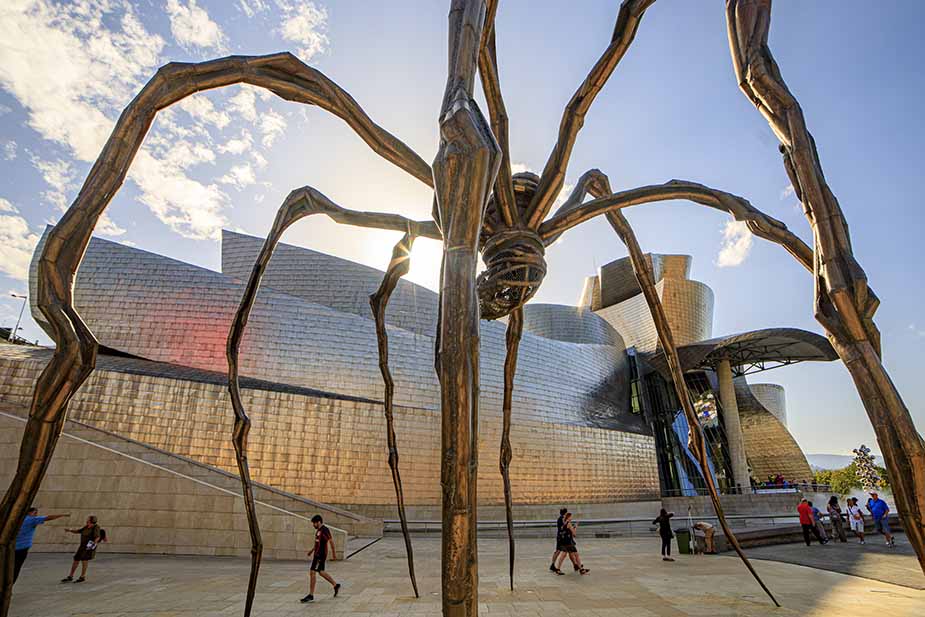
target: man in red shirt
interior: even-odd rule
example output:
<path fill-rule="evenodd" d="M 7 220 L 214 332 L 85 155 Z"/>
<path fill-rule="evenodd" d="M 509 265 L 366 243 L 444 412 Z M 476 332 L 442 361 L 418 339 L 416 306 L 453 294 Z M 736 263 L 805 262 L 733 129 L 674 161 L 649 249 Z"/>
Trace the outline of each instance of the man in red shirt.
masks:
<path fill-rule="evenodd" d="M 330 545 L 330 554 L 332 559 L 336 559 L 336 551 L 331 532 L 323 523 L 321 515 L 314 515 L 311 520 L 313 526 L 316 530 L 314 547 L 308 554 L 309 558 L 314 555 L 310 570 L 310 593 L 301 599 L 302 603 L 313 602 L 316 583 L 316 573 L 333 585 L 334 597 L 337 597 L 341 586 L 331 576 L 325 572 L 325 564 L 328 553 L 328 549 Z"/>
<path fill-rule="evenodd" d="M 813 534 L 820 544 L 824 544 L 828 542 L 821 537 L 815 523 L 811 506 L 809 505 L 808 500 L 803 498 L 797 508 L 805 542 L 808 547 L 811 543 L 810 538 L 810 532 Z"/>

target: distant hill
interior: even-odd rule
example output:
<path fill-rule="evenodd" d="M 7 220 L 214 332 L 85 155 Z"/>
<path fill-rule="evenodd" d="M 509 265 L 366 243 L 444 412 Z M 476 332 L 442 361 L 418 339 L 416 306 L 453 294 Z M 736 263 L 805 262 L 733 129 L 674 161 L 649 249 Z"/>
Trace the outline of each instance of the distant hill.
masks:
<path fill-rule="evenodd" d="M 815 470 L 835 470 L 844 468 L 854 460 L 854 455 L 817 454 L 808 454 L 806 457 L 811 467 Z M 875 464 L 882 465 L 882 457 L 878 454 L 873 454 Z"/>

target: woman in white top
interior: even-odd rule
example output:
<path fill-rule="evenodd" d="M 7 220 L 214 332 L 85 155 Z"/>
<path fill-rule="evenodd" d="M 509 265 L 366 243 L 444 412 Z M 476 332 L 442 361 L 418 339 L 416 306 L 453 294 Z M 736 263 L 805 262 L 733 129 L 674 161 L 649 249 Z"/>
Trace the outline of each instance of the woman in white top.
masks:
<path fill-rule="evenodd" d="M 857 498 L 849 498 L 848 503 L 848 513 L 851 529 L 859 538 L 859 544 L 865 544 L 864 533 L 864 518 L 861 510 L 858 504 Z"/>

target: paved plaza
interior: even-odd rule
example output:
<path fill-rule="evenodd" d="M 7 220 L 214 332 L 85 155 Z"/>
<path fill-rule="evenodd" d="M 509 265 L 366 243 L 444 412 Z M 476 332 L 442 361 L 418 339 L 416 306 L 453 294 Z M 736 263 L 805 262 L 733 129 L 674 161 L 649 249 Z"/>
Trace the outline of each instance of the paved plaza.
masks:
<path fill-rule="evenodd" d="M 802 616 L 888 614 L 892 617 L 921 616 L 925 605 L 925 591 L 864 578 L 775 561 L 755 560 L 755 565 L 784 606 L 775 610 L 734 556 L 679 556 L 674 564 L 660 561 L 657 539 L 579 539 L 579 548 L 591 573 L 583 577 L 572 573 L 559 577 L 547 571 L 551 542 L 544 540 L 519 540 L 516 592 L 508 591 L 506 540 L 484 538 L 480 544 L 480 598 L 482 615 L 681 617 L 692 616 Z M 57 583 L 69 566 L 68 554 L 31 555 L 15 588 L 11 615 L 15 617 L 240 616 L 248 566 L 247 559 L 227 558 L 121 555 L 101 552 L 91 566 L 89 581 L 78 585 Z M 307 592 L 307 563 L 271 561 L 263 565 L 254 615 L 326 615 L 358 617 L 440 614 L 439 539 L 416 538 L 414 544 L 421 599 L 412 598 L 401 540 L 390 536 L 345 561 L 333 564 L 328 570 L 345 585 L 339 598 L 332 598 L 330 586 L 319 579 L 316 603 L 304 606 L 297 600 Z M 829 556 L 835 562 L 846 548 L 835 547 Z M 876 559 L 909 560 L 904 554 L 881 557 Z M 817 552 L 834 547 L 830 546 L 809 549 Z"/>

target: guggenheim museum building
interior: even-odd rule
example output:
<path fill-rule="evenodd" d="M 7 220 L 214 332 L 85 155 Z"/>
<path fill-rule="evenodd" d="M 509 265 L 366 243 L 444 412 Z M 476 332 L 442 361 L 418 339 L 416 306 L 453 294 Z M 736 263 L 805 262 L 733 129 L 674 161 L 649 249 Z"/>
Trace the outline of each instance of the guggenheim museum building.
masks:
<path fill-rule="evenodd" d="M 527 304 L 514 393 L 511 471 L 514 501 L 519 507 L 652 501 L 667 496 L 703 494 L 704 481 L 687 446 L 687 423 L 678 403 L 648 309 L 627 258 L 606 264 L 586 280 L 577 305 Z M 253 480 L 279 491 L 368 517 L 393 518 L 395 496 L 389 471 L 375 330 L 368 299 L 381 283 L 382 271 L 311 250 L 280 244 L 263 280 L 241 349 L 244 402 L 253 420 L 248 453 Z M 221 273 L 102 239 L 92 239 L 76 280 L 75 305 L 101 344 L 97 369 L 70 405 L 70 420 L 221 472 L 237 473 L 231 437 L 233 415 L 226 389 L 225 338 L 263 239 L 225 230 L 221 246 Z M 688 384 L 709 443 L 710 462 L 718 486 L 730 493 L 779 474 L 794 482 L 813 478 L 805 457 L 788 430 L 784 388 L 755 378 L 764 370 L 800 361 L 832 361 L 836 356 L 824 337 L 799 329 L 775 328 L 733 333 L 713 332 L 714 293 L 706 284 L 690 279 L 690 256 L 650 254 L 657 288 L 672 326 Z M 387 315 L 391 367 L 395 378 L 395 419 L 406 503 L 412 518 L 436 512 L 440 502 L 440 393 L 432 363 L 438 299 L 433 290 L 402 280 L 392 297 Z M 505 323 L 481 322 L 480 478 L 479 501 L 489 509 L 504 502 L 497 460 L 500 435 Z M 27 409 L 33 382 L 50 357 L 50 349 L 0 345 L 0 402 Z M 45 328 L 42 315 L 33 305 L 32 316 Z"/>

